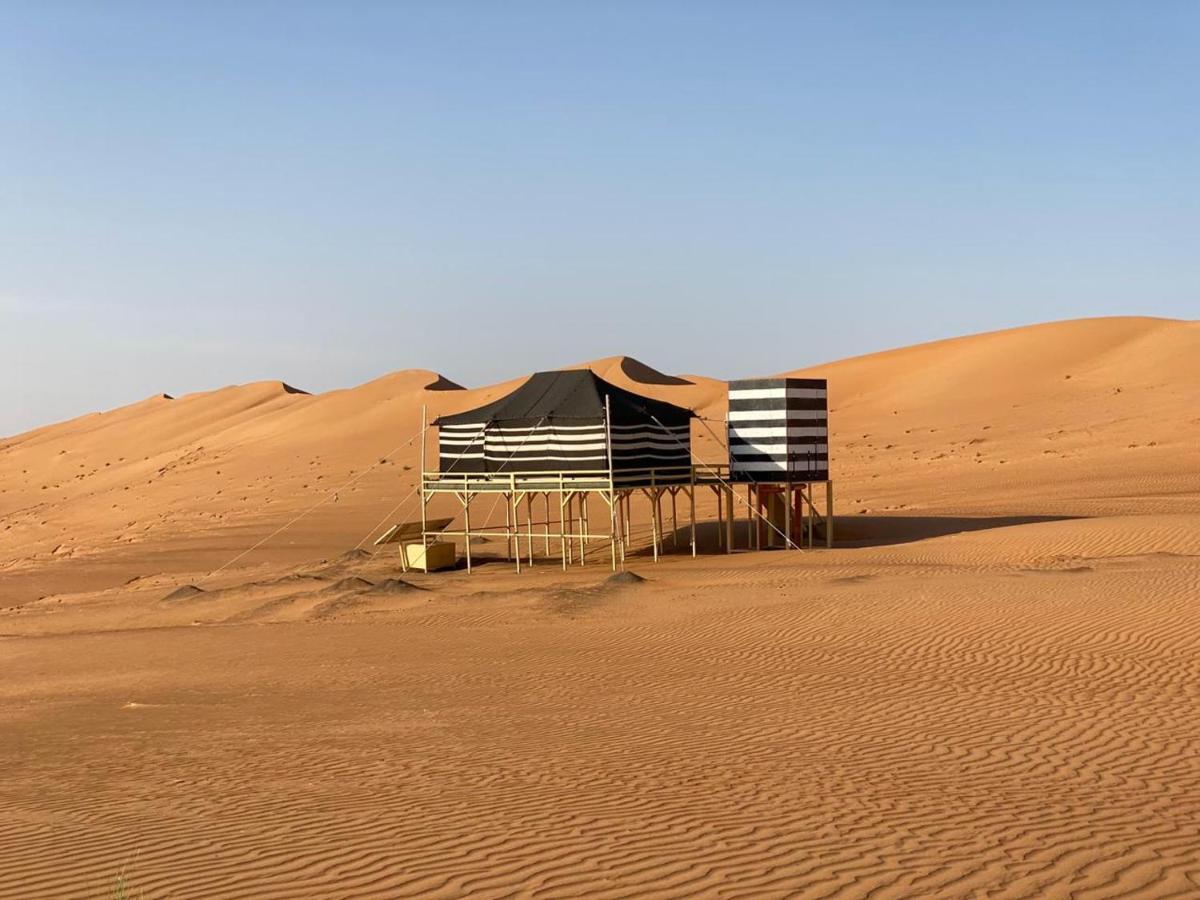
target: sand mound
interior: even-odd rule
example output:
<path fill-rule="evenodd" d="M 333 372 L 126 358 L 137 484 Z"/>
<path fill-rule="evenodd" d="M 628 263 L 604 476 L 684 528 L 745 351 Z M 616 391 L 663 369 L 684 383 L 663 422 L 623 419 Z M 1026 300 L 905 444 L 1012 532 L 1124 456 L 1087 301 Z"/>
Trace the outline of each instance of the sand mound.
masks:
<path fill-rule="evenodd" d="M 630 571 L 626 571 L 613 574 L 606 578 L 602 585 L 608 587 L 621 587 L 643 583 L 646 579 Z"/>
<path fill-rule="evenodd" d="M 162 598 L 164 602 L 181 600 L 196 596 L 205 592 L 203 589 L 191 584 L 186 584 L 176 589 L 166 596 Z"/>
<path fill-rule="evenodd" d="M 373 587 L 373 583 L 365 579 L 358 577 L 348 577 L 340 580 L 322 589 L 321 593 L 341 593 L 351 591 L 358 591 Z"/>
<path fill-rule="evenodd" d="M 373 586 L 372 593 L 378 593 L 393 594 L 420 591 L 418 587 L 400 579 L 393 578 L 389 578 L 381 581 Z"/>

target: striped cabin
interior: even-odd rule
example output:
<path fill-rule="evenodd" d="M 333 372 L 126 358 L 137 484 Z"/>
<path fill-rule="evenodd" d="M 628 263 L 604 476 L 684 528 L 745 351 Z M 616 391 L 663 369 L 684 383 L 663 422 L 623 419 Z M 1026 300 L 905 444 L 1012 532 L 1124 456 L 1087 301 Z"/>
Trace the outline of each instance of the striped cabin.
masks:
<path fill-rule="evenodd" d="M 731 480 L 739 482 L 803 482 L 826 481 L 829 477 L 827 381 L 823 379 L 769 378 L 731 381 L 729 387 L 728 438 Z"/>
<path fill-rule="evenodd" d="M 441 473 L 541 473 L 608 472 L 608 432 L 605 403 L 607 397 L 611 419 L 612 466 L 625 485 L 638 480 L 634 473 L 644 473 L 647 484 L 653 468 L 656 481 L 687 480 L 690 463 L 690 410 L 633 393 L 608 383 L 587 369 L 537 373 L 510 394 L 483 407 L 436 419 L 439 430 L 439 464 Z"/>

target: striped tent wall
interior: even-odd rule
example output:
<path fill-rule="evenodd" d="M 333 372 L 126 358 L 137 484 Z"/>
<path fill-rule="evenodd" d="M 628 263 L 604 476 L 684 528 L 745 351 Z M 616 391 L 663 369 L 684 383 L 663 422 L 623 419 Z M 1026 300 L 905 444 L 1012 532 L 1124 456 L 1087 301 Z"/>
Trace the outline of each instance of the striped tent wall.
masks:
<path fill-rule="evenodd" d="M 561 422 L 493 423 L 480 422 L 442 425 L 439 434 L 439 452 L 443 470 L 466 472 L 579 471 L 608 469 L 608 458 L 604 419 L 592 421 L 571 419 L 569 425 Z M 690 427 L 647 423 L 612 425 L 613 468 L 618 470 L 686 467 L 690 465 Z"/>
<path fill-rule="evenodd" d="M 587 369 L 536 373 L 508 395 L 481 407 L 438 419 L 440 468 L 443 473 L 541 473 L 607 471 L 610 433 L 605 420 L 610 421 L 613 470 L 620 472 L 678 469 L 683 480 L 690 470 L 690 421 L 694 414 L 688 409 L 637 394 L 608 383 Z"/>
<path fill-rule="evenodd" d="M 739 482 L 826 481 L 829 477 L 827 381 L 823 379 L 771 378 L 731 381 L 729 387 L 728 439 L 731 479 Z"/>

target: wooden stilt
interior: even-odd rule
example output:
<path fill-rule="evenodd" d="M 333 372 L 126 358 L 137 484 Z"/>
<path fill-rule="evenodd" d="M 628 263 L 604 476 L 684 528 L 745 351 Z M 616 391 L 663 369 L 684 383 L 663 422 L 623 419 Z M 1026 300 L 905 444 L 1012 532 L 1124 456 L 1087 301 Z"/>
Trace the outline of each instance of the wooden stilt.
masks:
<path fill-rule="evenodd" d="M 808 545 L 811 550 L 815 546 L 815 506 L 812 488 L 812 483 L 806 485 L 807 490 L 808 512 Z"/>
<path fill-rule="evenodd" d="M 694 471 L 689 489 L 690 536 L 691 552 L 694 559 L 697 555 L 696 522 L 695 492 Z"/>
<path fill-rule="evenodd" d="M 515 561 L 517 574 L 521 574 L 522 563 L 521 559 L 519 509 L 519 500 L 515 488 L 515 476 L 512 476 L 512 484 L 514 488 L 510 493 L 510 500 L 512 511 L 513 529 L 512 533 L 513 553 Z"/>
<path fill-rule="evenodd" d="M 785 549 L 791 549 L 793 541 L 793 534 L 792 485 L 790 481 L 785 482 L 784 506 L 785 516 L 785 527 L 784 531 L 786 536 Z"/>
<path fill-rule="evenodd" d="M 731 486 L 725 490 L 727 507 L 726 522 L 726 553 L 733 553 L 734 533 L 734 491 Z"/>
<path fill-rule="evenodd" d="M 723 549 L 725 531 L 724 526 L 724 504 L 722 494 L 723 489 L 719 486 L 712 486 L 717 498 L 717 544 L 718 550 Z"/>
<path fill-rule="evenodd" d="M 567 500 L 566 495 L 563 489 L 563 478 L 560 473 L 559 480 L 559 498 L 560 550 L 562 561 L 562 567 L 565 572 L 568 566 L 568 543 L 566 537 L 566 515 L 565 508 Z"/>
<path fill-rule="evenodd" d="M 532 493 L 526 493 L 527 533 L 527 550 L 528 562 L 530 566 L 534 566 L 533 537 L 533 514 L 534 498 Z"/>
<path fill-rule="evenodd" d="M 471 496 L 468 490 L 464 495 L 464 520 L 465 542 L 465 554 L 468 574 L 472 572 L 471 536 L 470 511 Z"/>
<path fill-rule="evenodd" d="M 420 467 L 419 471 L 421 500 L 421 520 L 422 544 L 423 548 L 427 547 L 426 533 L 427 523 L 427 496 L 425 486 L 426 452 L 427 406 L 423 404 L 421 410 L 421 434 Z M 402 544 L 401 549 L 402 557 L 406 557 L 406 552 Z"/>
<path fill-rule="evenodd" d="M 826 545 L 827 548 L 832 548 L 834 539 L 833 533 L 834 529 L 834 525 L 833 508 L 834 504 L 833 500 L 834 492 L 832 480 L 826 482 L 826 494 L 825 533 Z"/>
<path fill-rule="evenodd" d="M 512 561 L 513 555 L 513 536 L 512 509 L 511 494 L 505 491 L 502 495 L 505 501 L 506 533 L 506 557 L 508 561 Z M 487 522 L 484 527 L 487 528 Z"/>
<path fill-rule="evenodd" d="M 672 524 L 672 546 L 676 548 L 678 541 L 677 504 L 677 494 L 678 488 L 670 488 Z"/>
<path fill-rule="evenodd" d="M 579 493 L 579 563 L 582 567 L 585 563 L 586 542 L 587 543 L 589 527 L 588 518 L 588 492 L 584 491 Z"/>
<path fill-rule="evenodd" d="M 754 550 L 754 538 L 751 536 L 754 531 L 754 504 L 750 503 L 750 484 L 746 481 L 746 550 Z"/>

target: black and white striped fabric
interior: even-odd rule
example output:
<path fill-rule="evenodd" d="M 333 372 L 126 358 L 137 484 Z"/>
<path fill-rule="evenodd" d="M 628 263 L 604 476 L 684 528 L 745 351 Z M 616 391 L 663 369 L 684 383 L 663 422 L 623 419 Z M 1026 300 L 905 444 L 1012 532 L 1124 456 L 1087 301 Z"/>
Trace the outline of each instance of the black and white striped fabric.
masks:
<path fill-rule="evenodd" d="M 671 480 L 665 470 L 684 470 L 678 476 L 684 481 L 690 463 L 690 410 L 647 398 L 609 384 L 588 370 L 537 373 L 508 396 L 478 409 L 438 419 L 440 471 L 461 473 L 598 472 L 608 470 L 608 431 L 604 404 L 607 397 L 610 413 L 613 470 L 621 472 L 656 470 L 658 480 Z"/>
<path fill-rule="evenodd" d="M 808 482 L 829 480 L 827 381 L 823 379 L 770 378 L 732 381 L 729 386 L 728 437 L 731 479 L 740 482 Z"/>

